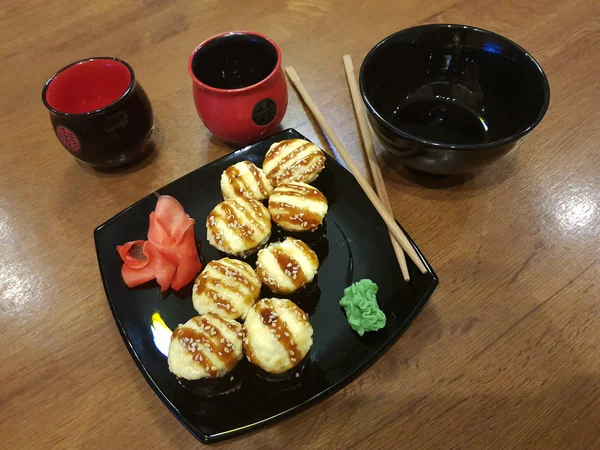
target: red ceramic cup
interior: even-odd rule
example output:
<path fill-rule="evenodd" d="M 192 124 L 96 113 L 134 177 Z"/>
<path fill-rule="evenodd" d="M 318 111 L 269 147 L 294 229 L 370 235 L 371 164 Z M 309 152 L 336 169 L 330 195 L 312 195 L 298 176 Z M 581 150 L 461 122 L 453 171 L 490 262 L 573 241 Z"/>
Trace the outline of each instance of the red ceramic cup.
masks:
<path fill-rule="evenodd" d="M 278 46 L 270 39 L 258 33 L 241 31 L 222 33 L 205 41 L 191 53 L 188 63 L 188 70 L 193 82 L 193 97 L 198 114 L 205 125 L 214 135 L 226 142 L 237 144 L 248 144 L 259 140 L 273 131 L 281 123 L 287 107 L 287 87 L 281 64 L 281 52 Z"/>
<path fill-rule="evenodd" d="M 111 57 L 95 57 L 75 62 L 63 68 L 48 80 L 42 91 L 42 99 L 49 112 L 55 133 L 62 145 L 74 156 L 81 161 L 95 167 L 105 169 L 121 166 L 143 158 L 149 153 L 151 139 L 153 128 L 153 114 L 149 100 L 144 90 L 136 80 L 133 70 L 125 61 Z"/>

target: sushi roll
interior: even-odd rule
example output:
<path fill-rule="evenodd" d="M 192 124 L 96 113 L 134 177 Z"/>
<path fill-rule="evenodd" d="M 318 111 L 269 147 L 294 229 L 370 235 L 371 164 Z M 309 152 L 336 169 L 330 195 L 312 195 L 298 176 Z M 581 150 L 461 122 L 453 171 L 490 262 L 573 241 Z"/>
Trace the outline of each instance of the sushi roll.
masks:
<path fill-rule="evenodd" d="M 225 318 L 233 320 L 240 318 L 244 319 L 249 309 L 259 298 L 261 286 L 261 281 L 256 273 L 248 263 L 228 258 L 218 260 L 209 262 L 196 280 L 192 294 L 193 305 L 199 314 L 213 313 Z"/>
<path fill-rule="evenodd" d="M 235 321 L 228 320 L 210 313 L 205 315 L 194 317 L 176 328 L 172 335 L 168 353 L 168 362 L 169 370 L 178 377 L 188 380 L 194 380 L 218 378 L 233 370 L 243 355 L 242 341 L 243 333 L 241 324 Z"/>
<path fill-rule="evenodd" d="M 267 209 L 260 201 L 241 197 L 235 197 L 218 204 L 207 217 L 206 225 L 207 231 L 207 239 L 212 246 L 225 253 L 236 256 L 243 257 L 255 253 L 266 244 L 271 234 L 271 218 Z"/>
<path fill-rule="evenodd" d="M 262 282 L 273 292 L 277 294 L 290 294 L 312 282 L 316 275 L 319 265 L 319 261 L 315 252 L 302 241 L 288 236 L 284 241 L 272 243 L 265 248 L 259 251 L 256 265 L 258 274 Z"/>
<path fill-rule="evenodd" d="M 298 366 L 303 360 L 311 348 L 313 341 L 313 329 L 308 319 L 308 315 L 289 299 L 266 298 L 259 301 L 250 309 L 244 325 L 243 349 L 249 361 L 270 374 L 282 374 Z"/>
<path fill-rule="evenodd" d="M 242 161 L 227 168 L 221 175 L 220 184 L 222 195 L 225 200 L 237 197 L 244 197 L 259 200 L 264 200 L 268 198 L 273 191 L 273 187 L 264 172 L 249 161 Z"/>
<path fill-rule="evenodd" d="M 288 231 L 295 232 L 314 231 L 320 227 L 328 210 L 327 198 L 317 189 L 305 183 L 299 182 L 291 182 L 280 185 L 274 190 L 269 199 L 268 209 L 274 222 L 283 229 Z"/>
<path fill-rule="evenodd" d="M 264 159 L 263 166 L 263 170 L 273 186 L 276 187 L 282 184 L 295 181 L 307 183 L 314 181 L 325 166 L 325 157 L 323 151 L 316 145 L 308 141 L 300 139 L 291 139 L 272 144 Z"/>

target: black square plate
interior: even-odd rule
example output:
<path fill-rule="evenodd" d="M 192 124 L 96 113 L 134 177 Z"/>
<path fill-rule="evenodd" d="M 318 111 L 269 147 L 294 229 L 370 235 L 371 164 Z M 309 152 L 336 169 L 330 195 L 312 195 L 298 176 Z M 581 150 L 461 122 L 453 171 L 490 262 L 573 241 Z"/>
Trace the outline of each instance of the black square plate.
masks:
<path fill-rule="evenodd" d="M 191 303 L 191 285 L 177 293 L 169 292 L 162 295 L 154 281 L 134 289 L 127 288 L 120 275 L 121 263 L 115 247 L 127 241 L 146 238 L 150 213 L 156 205 L 156 195 L 149 195 L 98 227 L 94 233 L 99 265 L 107 297 L 117 325 L 128 349 L 141 372 L 161 400 L 187 429 L 204 444 L 235 436 L 281 419 L 299 411 L 336 392 L 366 369 L 394 343 L 422 308 L 438 284 L 438 278 L 423 258 L 429 272 L 423 275 L 409 260 L 411 282 L 404 282 L 384 223 L 352 175 L 328 155 L 326 166 L 315 184 L 327 197 L 329 205 L 324 236 L 317 251 L 321 261 L 315 289 L 304 307 L 314 329 L 314 343 L 301 376 L 292 380 L 275 382 L 261 378 L 244 358 L 235 370 L 236 390 L 213 396 L 210 391 L 200 391 L 180 382 L 169 372 L 164 348 L 171 336 L 160 334 L 159 315 L 171 330 L 197 314 Z M 168 194 L 179 200 L 188 214 L 196 220 L 195 231 L 204 263 L 222 256 L 206 242 L 205 220 L 212 208 L 222 200 L 219 181 L 221 174 L 229 165 L 248 159 L 260 167 L 267 151 L 272 143 L 286 139 L 305 138 L 292 128 L 249 147 L 235 152 L 194 171 L 159 190 L 160 194 Z M 339 303 L 345 287 L 363 278 L 369 278 L 379 285 L 378 303 L 388 318 L 385 329 L 359 337 L 350 327 Z"/>

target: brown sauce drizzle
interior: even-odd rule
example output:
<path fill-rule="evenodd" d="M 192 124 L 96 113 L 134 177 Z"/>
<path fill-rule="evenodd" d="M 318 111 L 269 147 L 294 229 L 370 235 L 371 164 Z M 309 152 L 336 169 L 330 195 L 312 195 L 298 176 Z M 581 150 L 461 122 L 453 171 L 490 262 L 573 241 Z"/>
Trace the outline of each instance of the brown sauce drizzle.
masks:
<path fill-rule="evenodd" d="M 261 308 L 259 312 L 262 323 L 271 329 L 274 330 L 273 335 L 283 347 L 287 354 L 293 367 L 300 363 L 302 356 L 297 346 L 293 336 L 288 328 L 286 323 L 282 321 L 277 313 L 276 313 L 270 300 L 267 299 L 263 301 L 265 307 Z"/>
<path fill-rule="evenodd" d="M 287 169 L 291 172 L 303 168 L 310 166 L 313 162 L 317 161 L 317 164 L 315 164 L 315 171 L 319 171 L 323 165 L 323 158 L 321 154 L 317 152 L 310 154 L 299 160 Z M 302 173 L 306 173 L 309 171 L 305 171 Z"/>
<path fill-rule="evenodd" d="M 316 228 L 322 223 L 322 217 L 299 207 L 285 203 L 275 201 L 270 203 L 270 208 L 275 208 L 284 212 L 278 212 L 273 219 L 278 223 L 297 223 L 306 229 L 311 228 Z M 306 223 L 306 225 L 302 224 Z"/>
<path fill-rule="evenodd" d="M 205 334 L 187 327 L 177 327 L 172 336 L 172 339 L 177 338 L 188 352 L 192 353 L 194 361 L 200 365 L 207 373 L 211 377 L 217 377 L 218 371 L 213 369 L 213 365 L 206 355 L 207 350 L 204 346 L 204 344 L 209 342 Z M 194 350 L 190 349 L 190 345 L 184 341 L 185 338 L 196 341 L 201 341 L 194 346 Z"/>
<path fill-rule="evenodd" d="M 219 262 L 213 262 L 212 265 L 217 270 L 226 278 L 217 281 L 221 284 L 221 289 L 225 289 L 232 292 L 237 296 L 243 298 L 247 297 L 249 291 L 253 291 L 251 287 L 253 284 L 244 276 L 239 272 Z M 238 285 L 245 285 L 248 290 L 246 293 Z M 226 280 L 233 280 L 235 284 L 225 283 Z"/>
<path fill-rule="evenodd" d="M 207 296 L 212 299 L 215 305 L 219 308 L 225 311 L 235 313 L 234 308 L 229 301 L 225 298 L 216 290 L 209 287 L 204 290 Z"/>
<path fill-rule="evenodd" d="M 210 316 L 224 325 L 231 330 L 231 331 L 236 333 L 240 337 L 242 335 L 237 333 L 241 333 L 241 329 L 242 329 L 241 325 L 238 324 L 240 323 L 228 321 L 219 316 L 218 315 L 209 313 Z"/>
<path fill-rule="evenodd" d="M 228 339 L 224 337 L 220 330 L 216 327 L 208 322 L 205 317 L 196 317 L 193 320 L 199 327 L 203 327 L 205 336 L 212 349 L 212 354 L 223 363 L 227 370 L 233 369 L 237 363 L 237 359 L 235 355 L 234 346 Z M 213 319 L 217 316 L 214 315 L 210 315 Z M 208 330 L 205 328 L 210 327 Z"/>
<path fill-rule="evenodd" d="M 269 176 L 277 178 L 280 173 L 297 165 L 297 163 L 287 168 L 285 166 L 288 162 L 292 161 L 296 156 L 305 150 L 309 147 L 315 144 L 309 143 L 305 143 L 293 150 L 282 158 L 279 162 L 275 169 L 270 172 Z"/>
<path fill-rule="evenodd" d="M 241 176 L 240 172 L 235 166 L 229 166 L 225 172 L 234 191 L 237 196 L 242 196 L 247 197 L 250 196 L 244 192 L 251 194 L 251 192 Z"/>
<path fill-rule="evenodd" d="M 288 145 L 293 142 L 293 139 L 289 140 L 285 140 L 278 143 L 275 147 L 268 151 L 268 152 L 263 163 L 263 166 L 273 159 Z"/>
<path fill-rule="evenodd" d="M 275 256 L 280 268 L 285 275 L 289 278 L 293 285 L 297 288 L 304 285 L 307 281 L 307 278 L 302 269 L 300 265 L 295 259 L 279 250 L 274 250 L 274 256 Z"/>
<path fill-rule="evenodd" d="M 218 216 L 213 212 L 210 213 L 207 219 L 207 227 L 210 232 L 215 239 L 221 246 L 222 242 L 222 238 L 218 240 L 216 236 L 220 234 L 220 233 L 217 226 Z M 213 220 L 210 219 L 212 218 Z"/>
<path fill-rule="evenodd" d="M 289 238 L 287 239 L 290 239 L 293 244 L 303 252 L 305 256 L 311 260 L 314 264 L 318 266 L 319 265 L 319 261 L 317 256 L 315 252 L 302 241 L 297 239 Z"/>
<path fill-rule="evenodd" d="M 257 268 L 256 269 L 257 273 L 262 281 L 263 284 L 265 285 L 274 292 L 276 292 L 280 287 L 278 283 L 274 282 L 274 281 L 267 273 L 262 266 L 257 264 Z"/>
<path fill-rule="evenodd" d="M 263 179 L 260 174 L 257 168 L 254 164 L 250 163 L 247 164 L 249 170 L 252 174 L 262 195 L 266 197 L 267 196 L 269 195 L 268 191 Z"/>
<path fill-rule="evenodd" d="M 197 317 L 192 320 L 203 330 L 200 331 L 184 326 L 177 327 L 172 336 L 172 340 L 177 338 L 184 347 L 186 351 L 192 354 L 194 359 L 206 372 L 211 377 L 217 377 L 219 371 L 208 357 L 207 352 L 212 354 L 215 358 L 223 362 L 226 368 L 230 371 L 236 365 L 237 361 L 233 345 L 230 341 L 226 339 L 218 329 L 208 322 L 203 318 Z M 193 347 L 190 341 L 194 341 Z M 185 338 L 189 342 L 184 342 Z M 205 345 L 209 345 L 208 349 Z"/>
<path fill-rule="evenodd" d="M 251 222 L 258 228 L 261 230 L 264 230 L 265 226 L 264 222 L 259 219 L 258 214 L 264 214 L 260 212 L 260 208 L 254 206 L 253 202 L 259 203 L 260 206 L 264 208 L 265 207 L 256 200 L 249 200 L 252 207 L 255 210 L 256 216 L 253 211 L 247 209 L 245 204 L 235 203 L 237 209 Z"/>
<path fill-rule="evenodd" d="M 248 284 L 248 278 L 242 274 L 237 267 L 233 268 L 219 261 L 211 261 L 211 267 L 215 269 L 223 275 L 231 278 L 240 283 L 244 284 Z"/>
<path fill-rule="evenodd" d="M 216 305 L 222 309 L 233 312 L 231 303 L 219 293 L 215 288 L 221 290 L 225 289 L 230 291 L 240 297 L 245 297 L 246 293 L 242 292 L 237 286 L 224 283 L 220 279 L 211 277 L 204 277 L 203 275 L 207 274 L 206 270 L 197 280 L 195 292 L 199 295 L 205 293 L 211 298 L 215 300 Z M 249 285 L 249 283 L 239 272 L 230 269 L 220 262 L 213 261 L 206 267 L 216 270 L 225 276 L 229 276 L 238 282 L 244 284 Z M 220 283 L 222 286 L 215 286 L 215 283 Z M 208 281 L 212 282 L 210 286 L 208 286 Z"/>
<path fill-rule="evenodd" d="M 252 363 L 256 365 L 259 365 L 258 361 L 256 358 L 256 354 L 253 347 L 250 343 L 247 336 L 247 330 L 245 329 L 244 328 L 243 343 L 244 352 L 248 360 Z"/>
<path fill-rule="evenodd" d="M 236 235 L 248 244 L 252 244 L 255 242 L 254 237 L 254 230 L 249 226 L 243 223 L 240 219 L 236 211 L 228 204 L 222 202 L 221 207 L 226 215 L 222 219 L 227 222 L 231 228 L 235 230 Z"/>
<path fill-rule="evenodd" d="M 307 187 L 294 184 L 281 184 L 275 193 L 275 197 L 280 195 L 283 196 L 290 196 L 304 198 L 308 200 L 314 201 L 323 202 L 327 203 L 327 200 L 323 194 L 317 189 L 311 186 Z"/>

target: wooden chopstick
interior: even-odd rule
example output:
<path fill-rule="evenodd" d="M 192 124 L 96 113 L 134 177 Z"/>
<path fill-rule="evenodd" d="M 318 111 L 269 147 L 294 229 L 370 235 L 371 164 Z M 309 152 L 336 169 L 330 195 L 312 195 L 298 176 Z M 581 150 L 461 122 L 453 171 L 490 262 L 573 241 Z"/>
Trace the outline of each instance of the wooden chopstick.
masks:
<path fill-rule="evenodd" d="M 291 81 L 323 130 L 333 144 L 353 175 L 383 219 L 391 233 L 400 244 L 406 253 L 423 274 L 428 271 L 407 238 L 397 224 L 394 218 L 388 211 L 368 182 L 362 175 L 350 156 L 340 141 L 325 120 L 320 111 L 304 87 L 297 73 L 293 67 L 287 67 L 285 70 Z"/>
<path fill-rule="evenodd" d="M 350 55 L 344 55 L 343 60 L 347 79 L 363 144 L 377 193 L 379 198 L 386 207 L 389 213 L 393 215 L 393 210 L 374 148 L 373 143 L 363 107 L 359 88 L 356 79 L 352 59 Z M 405 281 L 410 281 L 410 276 L 408 270 L 406 259 L 403 249 L 390 232 L 390 236 L 393 248 L 398 260 L 403 277 Z"/>

